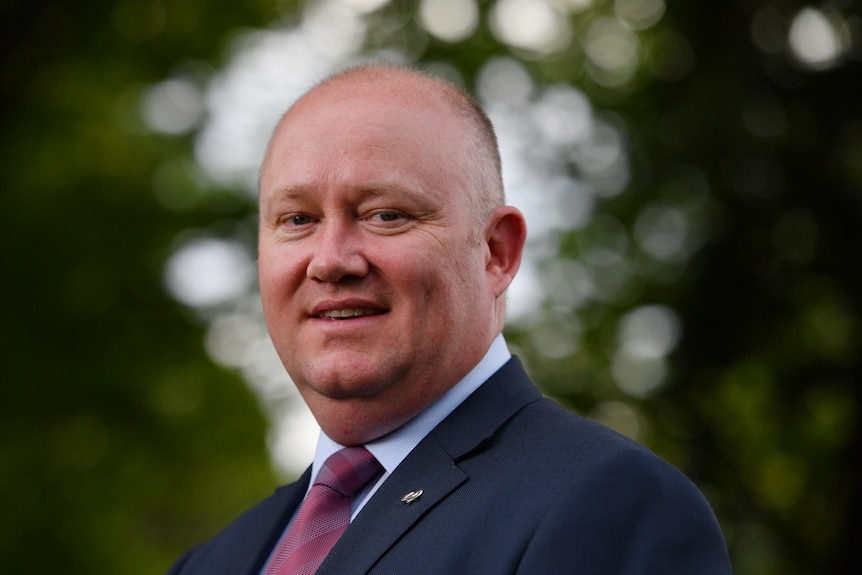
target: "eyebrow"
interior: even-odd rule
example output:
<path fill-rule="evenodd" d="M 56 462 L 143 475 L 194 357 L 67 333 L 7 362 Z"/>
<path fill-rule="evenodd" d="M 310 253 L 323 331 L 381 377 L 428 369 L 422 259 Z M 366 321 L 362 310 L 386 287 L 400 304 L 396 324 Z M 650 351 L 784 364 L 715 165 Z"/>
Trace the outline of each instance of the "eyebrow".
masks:
<path fill-rule="evenodd" d="M 265 209 L 283 202 L 295 201 L 307 194 L 309 187 L 304 185 L 295 185 L 277 188 L 264 197 L 262 194 L 259 194 L 258 204 L 258 208 L 262 213 Z"/>
<path fill-rule="evenodd" d="M 285 199 L 294 199 L 307 193 L 309 189 L 309 186 L 301 185 L 291 185 L 293 186 L 288 186 L 277 188 L 267 196 L 269 201 L 277 201 Z"/>
<path fill-rule="evenodd" d="M 375 183 L 371 182 L 351 190 L 350 194 L 363 197 L 375 197 L 393 195 L 404 198 L 412 196 L 421 196 L 425 195 L 424 190 L 408 187 L 401 184 L 386 182 Z M 303 184 L 296 184 L 277 188 L 268 195 L 266 203 L 270 204 L 286 200 L 298 200 L 312 191 L 312 186 Z"/>

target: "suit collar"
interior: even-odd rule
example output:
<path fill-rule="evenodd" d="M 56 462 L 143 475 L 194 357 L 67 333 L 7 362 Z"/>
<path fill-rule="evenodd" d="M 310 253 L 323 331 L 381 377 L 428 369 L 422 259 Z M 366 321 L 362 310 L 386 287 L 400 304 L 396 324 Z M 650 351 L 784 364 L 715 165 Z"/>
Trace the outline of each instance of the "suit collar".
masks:
<path fill-rule="evenodd" d="M 234 546 L 235 548 L 252 550 L 252 552 L 230 554 L 221 572 L 226 573 L 246 573 L 250 575 L 258 575 L 283 534 L 284 527 L 303 500 L 310 480 L 311 469 L 310 466 L 296 482 L 278 488 L 272 496 L 276 504 L 259 506 L 260 514 L 255 514 L 254 520 L 246 523 L 237 535 L 240 539 Z"/>
<path fill-rule="evenodd" d="M 317 572 L 319 575 L 344 573 L 348 564 L 350 573 L 366 573 L 392 545 L 428 511 L 470 479 L 458 466 L 458 462 L 482 447 L 509 419 L 528 404 L 542 397 L 529 380 L 517 358 L 512 358 L 431 432 L 398 467 L 368 502 L 332 550 Z M 422 490 L 422 496 L 410 504 L 402 502 L 404 494 Z"/>
<path fill-rule="evenodd" d="M 529 379 L 518 357 L 513 357 L 483 385 L 466 400 L 445 420 L 432 432 L 453 459 L 457 461 L 468 454 L 494 435 L 501 426 L 525 406 L 541 398 L 541 395 Z"/>

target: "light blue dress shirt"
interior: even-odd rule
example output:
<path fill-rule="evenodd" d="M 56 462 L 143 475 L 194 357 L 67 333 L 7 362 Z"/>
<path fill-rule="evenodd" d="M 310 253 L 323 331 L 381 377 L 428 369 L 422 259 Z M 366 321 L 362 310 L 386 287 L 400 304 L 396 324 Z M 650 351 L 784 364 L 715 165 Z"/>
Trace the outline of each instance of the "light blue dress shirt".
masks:
<path fill-rule="evenodd" d="M 485 356 L 464 378 L 411 420 L 396 430 L 376 440 L 365 444 L 366 448 L 372 453 L 384 469 L 379 479 L 354 499 L 351 520 L 353 520 L 365 504 L 395 469 L 420 442 L 430 432 L 512 357 L 502 334 L 499 334 L 493 341 Z M 331 439 L 321 429 L 316 449 L 308 491 L 310 489 L 325 460 L 332 454 L 344 447 Z M 273 551 L 278 548 L 282 539 L 290 527 L 292 520 L 288 524 Z M 270 560 L 266 561 L 260 574 L 264 575 Z"/>
<path fill-rule="evenodd" d="M 501 333 L 493 341 L 488 351 L 481 361 L 460 381 L 406 424 L 381 438 L 365 444 L 366 448 L 372 453 L 385 470 L 379 479 L 367 488 L 354 500 L 352 519 L 394 470 L 420 442 L 429 433 L 444 419 L 510 359 L 511 355 Z M 319 437 L 314 459 L 309 490 L 326 459 L 332 454 L 344 447 L 331 439 L 321 430 Z"/>

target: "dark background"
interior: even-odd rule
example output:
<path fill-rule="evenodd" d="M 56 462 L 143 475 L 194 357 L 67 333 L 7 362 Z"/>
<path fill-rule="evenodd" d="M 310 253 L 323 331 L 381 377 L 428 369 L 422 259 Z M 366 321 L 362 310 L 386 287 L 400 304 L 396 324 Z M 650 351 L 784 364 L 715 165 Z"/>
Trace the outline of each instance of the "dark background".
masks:
<path fill-rule="evenodd" d="M 592 301 L 563 318 L 577 323 L 579 344 L 564 357 L 546 353 L 547 322 L 512 325 L 507 336 L 546 392 L 573 409 L 601 418 L 611 407 L 637 419 L 640 440 L 687 473 L 705 491 L 722 523 L 738 575 L 855 573 L 861 563 L 860 393 L 862 281 L 859 233 L 862 209 L 862 35 L 859 5 L 839 0 L 810 5 L 831 16 L 845 36 L 844 56 L 822 70 L 796 61 L 786 41 L 791 21 L 807 4 L 793 0 L 749 0 L 723 3 L 671 2 L 659 23 L 639 32 L 642 63 L 630 81 L 612 88 L 591 79 L 574 49 L 541 56 L 502 45 L 487 28 L 492 2 L 478 2 L 483 19 L 472 36 L 453 44 L 435 40 L 416 23 L 414 1 L 385 6 L 367 16 L 372 31 L 385 17 L 401 22 L 408 59 L 420 65 L 443 62 L 459 73 L 468 89 L 486 60 L 504 54 L 522 63 L 537 85 L 573 84 L 626 127 L 632 174 L 624 193 L 598 203 L 597 213 L 613 217 L 630 235 L 643 208 L 656 198 L 684 202 L 693 175 L 707 192 L 697 253 L 667 275 L 648 272 L 661 264 L 633 252 L 638 286 L 621 299 Z M 129 574 L 162 573 L 182 550 L 212 533 L 242 509 L 269 493 L 279 481 L 266 452 L 267 418 L 239 374 L 214 364 L 204 348 L 205 321 L 165 293 L 162 272 L 178 234 L 225 220 L 247 221 L 256 210 L 249 196 L 218 188 L 181 211 L 166 210 L 153 194 L 153 175 L 164 162 L 191 156 L 194 133 L 169 137 L 144 128 L 139 114 L 141 94 L 186 62 L 204 62 L 216 70 L 229 59 L 228 41 L 241 30 L 293 25 L 303 17 L 297 2 L 193 0 L 60 2 L 1 0 L 0 229 L 2 236 L 2 389 L 0 393 L 0 571 L 7 573 Z M 655 392 L 634 398 L 613 384 L 613 344 L 621 318 L 645 303 L 674 310 L 683 325 L 682 338 L 669 358 L 665 383 Z M 559 232 L 557 258 L 576 261 L 605 234 L 596 217 L 579 232 Z M 596 1 L 585 11 L 570 15 L 575 44 L 587 21 L 613 9 L 613 2 Z"/>

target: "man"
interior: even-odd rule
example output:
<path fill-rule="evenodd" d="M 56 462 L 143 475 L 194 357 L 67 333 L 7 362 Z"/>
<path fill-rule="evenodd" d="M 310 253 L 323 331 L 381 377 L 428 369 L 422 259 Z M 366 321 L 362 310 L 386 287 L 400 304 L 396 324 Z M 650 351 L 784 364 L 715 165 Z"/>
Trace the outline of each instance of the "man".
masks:
<path fill-rule="evenodd" d="M 294 572 L 342 574 L 563 573 L 596 574 L 730 574 L 725 544 L 714 517 L 702 496 L 683 475 L 632 441 L 566 411 L 541 397 L 502 339 L 506 291 L 519 266 L 527 229 L 520 211 L 504 205 L 498 149 L 489 120 L 469 97 L 447 84 L 403 68 L 366 65 L 335 76 L 312 89 L 287 111 L 275 131 L 260 174 L 259 285 L 268 328 L 280 358 L 322 429 L 314 464 L 296 483 L 284 487 L 174 565 L 171 575 L 282 575 L 292 562 L 308 564 Z M 320 476 L 333 476 L 329 456 L 337 451 L 349 473 L 367 468 L 369 477 L 355 480 L 357 493 L 339 493 Z M 321 490 L 341 499 L 342 526 L 313 508 Z"/>

